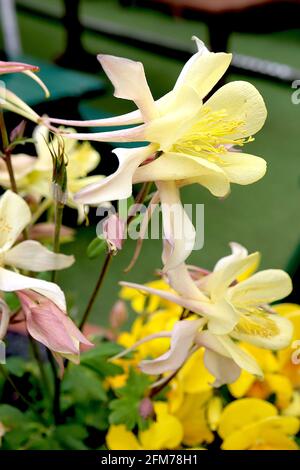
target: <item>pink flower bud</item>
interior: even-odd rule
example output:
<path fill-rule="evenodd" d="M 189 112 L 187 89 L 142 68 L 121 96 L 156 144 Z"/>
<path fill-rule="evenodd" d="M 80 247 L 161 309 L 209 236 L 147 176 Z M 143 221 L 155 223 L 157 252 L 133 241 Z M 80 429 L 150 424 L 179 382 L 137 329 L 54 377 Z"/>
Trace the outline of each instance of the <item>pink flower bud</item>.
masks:
<path fill-rule="evenodd" d="M 103 236 L 108 244 L 110 251 L 114 252 L 122 249 L 123 242 L 125 237 L 125 227 L 126 225 L 124 221 L 120 219 L 117 214 L 113 214 L 104 221 L 103 226 Z"/>
<path fill-rule="evenodd" d="M 149 397 L 143 398 L 139 405 L 139 412 L 140 416 L 144 419 L 152 418 L 153 420 L 155 417 L 155 413 L 153 404 Z"/>

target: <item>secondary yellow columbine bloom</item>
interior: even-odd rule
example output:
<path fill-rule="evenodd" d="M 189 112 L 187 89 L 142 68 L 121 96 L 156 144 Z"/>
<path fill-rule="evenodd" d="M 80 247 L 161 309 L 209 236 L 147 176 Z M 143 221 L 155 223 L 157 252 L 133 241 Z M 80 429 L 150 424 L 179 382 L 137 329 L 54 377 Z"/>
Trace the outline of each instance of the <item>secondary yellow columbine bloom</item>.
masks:
<path fill-rule="evenodd" d="M 176 449 L 180 444 L 183 437 L 183 429 L 179 420 L 174 416 L 169 413 L 167 404 L 163 402 L 155 402 L 154 407 L 156 415 L 156 421 L 152 423 L 148 429 L 144 431 L 140 431 L 137 438 L 132 432 L 128 431 L 124 425 L 110 426 L 106 439 L 107 445 L 110 450 L 149 450 Z"/>
<path fill-rule="evenodd" d="M 140 366 L 145 373 L 157 374 L 178 369 L 190 355 L 199 347 L 205 347 L 204 362 L 209 371 L 217 378 L 215 385 L 234 382 L 238 377 L 241 369 L 262 377 L 262 371 L 255 359 L 239 347 L 235 340 L 243 341 L 267 349 L 282 349 L 290 343 L 292 336 L 292 326 L 289 320 L 271 311 L 267 304 L 288 295 L 292 288 L 291 280 L 287 274 L 280 270 L 266 270 L 255 274 L 244 280 L 237 282 L 238 277 L 249 271 L 259 258 L 258 253 L 248 254 L 244 248 L 237 244 L 232 244 L 233 255 L 221 259 L 216 265 L 212 273 L 195 282 L 184 265 L 168 272 L 168 281 L 177 294 L 129 283 L 121 284 L 156 295 L 180 305 L 201 318 L 176 322 L 172 332 L 159 332 L 156 337 L 171 337 L 171 347 L 167 353 L 152 361 L 142 361 Z"/>
<path fill-rule="evenodd" d="M 253 398 L 245 398 L 231 403 L 225 408 L 221 416 L 218 432 L 223 440 L 222 449 L 227 450 L 298 450 L 298 446 L 292 438 L 299 430 L 299 421 L 296 417 L 278 416 L 278 412 L 275 406 L 268 402 Z"/>
<path fill-rule="evenodd" d="M 52 196 L 51 186 L 53 167 L 53 162 L 51 153 L 57 155 L 60 148 L 64 150 L 67 162 L 68 186 L 68 196 L 67 203 L 69 206 L 78 210 L 80 223 L 84 218 L 83 205 L 75 202 L 73 197 L 76 192 L 86 185 L 100 180 L 103 177 L 97 176 L 93 176 L 87 177 L 86 175 L 97 167 L 100 161 L 99 153 L 87 142 L 80 144 L 75 140 L 59 138 L 54 136 L 53 140 L 49 142 L 49 130 L 44 126 L 37 126 L 34 131 L 33 136 L 35 143 L 37 158 L 22 154 L 12 156 L 12 162 L 18 187 L 25 195 L 29 194 L 39 198 L 44 197 L 51 200 Z M 0 161 L 0 184 L 5 187 L 10 187 L 10 182 L 5 163 Z"/>
<path fill-rule="evenodd" d="M 240 398 L 245 396 L 266 399 L 273 394 L 276 396 L 276 406 L 282 411 L 290 405 L 293 397 L 293 386 L 290 380 L 281 370 L 278 355 L 276 355 L 271 351 L 266 351 L 249 344 L 243 344 L 240 346 L 252 355 L 260 366 L 264 373 L 264 381 L 257 381 L 256 377 L 250 374 L 246 371 L 242 371 L 241 375 L 236 382 L 229 385 L 229 389 L 232 395 L 236 398 Z M 283 349 L 279 354 L 284 351 Z"/>

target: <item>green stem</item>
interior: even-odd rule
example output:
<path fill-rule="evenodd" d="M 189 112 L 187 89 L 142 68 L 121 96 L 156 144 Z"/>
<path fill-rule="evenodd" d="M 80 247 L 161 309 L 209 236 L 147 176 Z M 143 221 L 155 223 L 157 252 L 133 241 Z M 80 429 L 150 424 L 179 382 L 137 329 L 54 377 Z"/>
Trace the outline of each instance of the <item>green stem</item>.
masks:
<path fill-rule="evenodd" d="M 80 330 L 82 331 L 86 323 L 96 300 L 98 294 L 102 286 L 105 276 L 106 275 L 108 271 L 113 257 L 112 253 L 108 253 L 106 256 L 105 260 L 103 265 L 98 279 L 87 306 L 82 319 L 79 326 Z"/>
<path fill-rule="evenodd" d="M 93 307 L 97 297 L 100 291 L 103 284 L 104 279 L 110 267 L 113 255 L 109 252 L 106 256 L 105 260 L 95 287 L 90 298 L 82 319 L 79 326 L 80 330 L 82 331 L 88 319 Z M 144 183 L 142 187 L 135 200 L 135 204 L 142 204 L 147 196 L 152 186 L 152 182 L 147 182 L 149 183 Z M 127 227 L 135 216 L 135 214 L 129 215 L 127 221 Z"/>
<path fill-rule="evenodd" d="M 2 147 L 4 151 L 9 145 L 9 141 L 5 123 L 3 111 L 0 108 L 0 129 L 2 140 Z"/>
<path fill-rule="evenodd" d="M 54 379 L 54 392 L 53 397 L 52 408 L 54 419 L 56 424 L 59 424 L 61 421 L 61 414 L 60 399 L 61 385 L 61 381 L 58 375 L 57 367 L 55 361 L 51 352 L 48 348 L 47 350 L 47 355 L 52 371 Z"/>
<path fill-rule="evenodd" d="M 55 212 L 55 231 L 54 236 L 53 249 L 54 253 L 59 253 L 60 249 L 60 234 L 62 223 L 63 216 L 64 204 L 63 204 L 59 202 L 56 203 Z M 57 272 L 53 270 L 51 280 L 53 282 L 57 281 L 56 280 L 56 276 Z"/>
<path fill-rule="evenodd" d="M 173 372 L 165 382 L 150 390 L 149 394 L 149 398 L 153 398 L 161 392 L 175 377 L 181 369 L 181 367 Z"/>
<path fill-rule="evenodd" d="M 45 369 L 45 365 L 41 357 L 38 345 L 36 341 L 29 335 L 28 337 L 32 350 L 35 359 L 38 365 L 42 382 L 43 384 L 42 388 L 45 395 L 46 393 L 49 398 L 50 391 L 51 389 L 47 373 Z"/>

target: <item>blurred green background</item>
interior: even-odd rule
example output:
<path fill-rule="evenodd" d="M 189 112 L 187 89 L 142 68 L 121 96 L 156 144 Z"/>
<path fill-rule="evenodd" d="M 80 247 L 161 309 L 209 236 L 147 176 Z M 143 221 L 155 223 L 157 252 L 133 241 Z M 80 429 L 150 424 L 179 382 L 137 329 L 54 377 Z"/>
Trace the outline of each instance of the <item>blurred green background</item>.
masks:
<path fill-rule="evenodd" d="M 205 204 L 205 244 L 202 250 L 194 252 L 188 261 L 210 269 L 217 260 L 228 252 L 228 243 L 233 240 L 243 244 L 251 251 L 258 250 L 262 253 L 262 267 L 286 268 L 293 257 L 300 238 L 300 151 L 299 147 L 300 105 L 293 105 L 291 101 L 292 91 L 291 84 L 230 74 L 228 80 L 248 80 L 256 86 L 264 97 L 269 112 L 267 123 L 253 143 L 247 145 L 246 151 L 265 158 L 268 163 L 268 174 L 258 183 L 245 187 L 234 185 L 230 196 L 224 200 L 219 200 L 199 186 L 185 188 L 183 192 L 184 202 Z M 196 35 L 205 41 L 207 37 L 207 27 L 197 21 L 174 19 L 156 11 L 147 11 L 139 8 L 123 9 L 117 0 L 83 0 L 81 13 L 87 18 L 97 19 L 138 31 L 149 31 L 157 36 L 192 49 L 191 36 Z M 123 56 L 143 62 L 150 87 L 155 97 L 159 97 L 171 89 L 183 65 L 181 61 L 160 56 L 93 33 L 86 32 L 83 37 L 85 48 L 93 54 L 105 53 Z M 128 241 L 124 250 L 115 258 L 101 294 L 93 311 L 92 320 L 99 324 L 103 324 L 118 292 L 118 281 L 122 279 L 144 282 L 153 279 L 155 269 L 161 266 L 160 258 L 161 242 L 148 240 L 144 244 L 141 256 L 133 270 L 128 275 L 123 272 L 133 253 L 134 241 Z M 233 34 L 230 41 L 230 50 L 236 53 L 249 55 L 284 63 L 300 69 L 300 31 L 291 31 L 265 35 Z M 95 226 L 82 227 L 78 230 L 75 242 L 64 247 L 66 252 L 76 254 L 77 264 L 58 276 L 64 287 L 79 307 L 77 314 L 81 314 L 92 289 L 101 266 L 102 259 L 91 261 L 86 258 L 86 247 L 95 235 Z M 62 24 L 37 17 L 20 11 L 18 17 L 24 52 L 33 57 L 52 61 L 65 50 L 65 32 Z M 107 82 L 107 93 L 84 103 L 95 118 L 103 112 L 118 114 L 133 109 L 131 103 L 113 98 L 111 85 Z M 19 2 L 52 12 L 62 14 L 62 3 L 58 0 L 43 2 L 39 0 L 24 0 Z M 106 80 L 99 66 L 98 76 Z"/>

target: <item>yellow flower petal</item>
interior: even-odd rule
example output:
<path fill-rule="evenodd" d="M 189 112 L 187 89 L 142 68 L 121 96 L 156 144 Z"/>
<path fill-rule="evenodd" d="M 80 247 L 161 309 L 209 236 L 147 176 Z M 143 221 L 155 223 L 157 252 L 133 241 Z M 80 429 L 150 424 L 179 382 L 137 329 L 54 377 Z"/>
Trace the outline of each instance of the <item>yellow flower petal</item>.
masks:
<path fill-rule="evenodd" d="M 227 438 L 232 433 L 250 424 L 271 416 L 276 416 L 278 412 L 275 406 L 262 400 L 254 398 L 245 398 L 233 402 L 226 406 L 221 416 L 219 428 L 218 432 L 223 439 Z"/>
<path fill-rule="evenodd" d="M 241 121 L 244 123 L 240 126 L 240 131 L 235 134 L 235 139 L 243 138 L 253 135 L 261 129 L 266 119 L 267 115 L 265 104 L 262 97 L 256 88 L 248 82 L 240 81 L 235 81 L 225 85 L 215 92 L 213 96 L 206 102 L 205 106 L 213 112 L 221 109 L 225 109 L 230 120 Z"/>
<path fill-rule="evenodd" d="M 128 431 L 124 425 L 112 425 L 109 429 L 106 437 L 106 441 L 107 445 L 110 450 L 143 450 L 139 443 L 136 437 L 132 432 Z"/>

